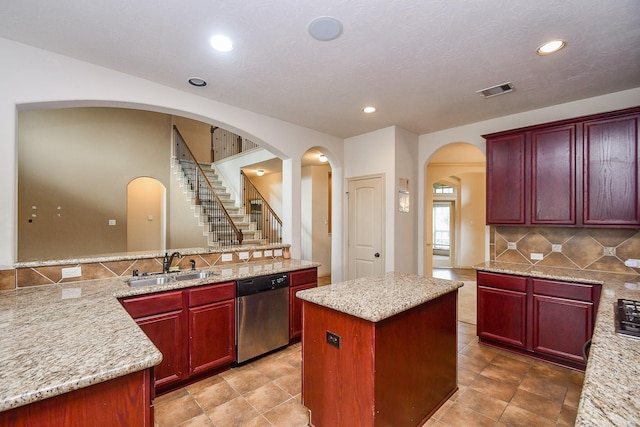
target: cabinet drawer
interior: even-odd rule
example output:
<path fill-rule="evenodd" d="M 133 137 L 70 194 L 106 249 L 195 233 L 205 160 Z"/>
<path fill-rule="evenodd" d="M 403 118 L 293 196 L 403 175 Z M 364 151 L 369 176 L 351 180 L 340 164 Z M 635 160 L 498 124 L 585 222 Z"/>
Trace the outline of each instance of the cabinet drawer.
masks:
<path fill-rule="evenodd" d="M 595 298 L 594 287 L 595 285 L 553 281 L 549 280 L 533 279 L 533 293 L 539 295 L 543 295 L 589 302 L 593 302 Z"/>
<path fill-rule="evenodd" d="M 182 291 L 174 291 L 170 292 L 153 294 L 136 297 L 132 297 L 121 300 L 121 303 L 129 314 L 135 319 L 155 314 L 163 313 L 182 309 Z"/>
<path fill-rule="evenodd" d="M 194 288 L 187 291 L 188 295 L 188 305 L 191 307 L 221 301 L 235 298 L 236 294 L 236 287 L 235 282 L 229 282 L 225 283 L 213 284 Z"/>
<path fill-rule="evenodd" d="M 502 289 L 523 292 L 527 291 L 527 277 L 510 276 L 506 275 L 482 272 L 477 272 L 477 284 Z"/>
<path fill-rule="evenodd" d="M 317 271 L 316 267 L 311 269 L 291 272 L 290 275 L 290 286 L 294 286 L 300 284 L 305 284 L 310 283 L 317 282 Z"/>

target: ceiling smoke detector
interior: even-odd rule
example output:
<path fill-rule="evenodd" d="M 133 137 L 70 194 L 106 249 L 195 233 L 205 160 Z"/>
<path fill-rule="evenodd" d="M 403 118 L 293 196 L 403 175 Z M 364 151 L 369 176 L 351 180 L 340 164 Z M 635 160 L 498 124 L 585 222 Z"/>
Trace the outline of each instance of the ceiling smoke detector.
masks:
<path fill-rule="evenodd" d="M 502 84 L 476 91 L 480 95 L 485 98 L 489 98 L 495 96 L 511 92 L 514 90 L 513 84 L 511 82 L 507 82 Z"/>
<path fill-rule="evenodd" d="M 327 16 L 321 16 L 311 21 L 308 27 L 309 34 L 315 39 L 319 41 L 330 41 L 336 39 L 342 34 L 343 28 L 342 23 L 333 17 Z"/>

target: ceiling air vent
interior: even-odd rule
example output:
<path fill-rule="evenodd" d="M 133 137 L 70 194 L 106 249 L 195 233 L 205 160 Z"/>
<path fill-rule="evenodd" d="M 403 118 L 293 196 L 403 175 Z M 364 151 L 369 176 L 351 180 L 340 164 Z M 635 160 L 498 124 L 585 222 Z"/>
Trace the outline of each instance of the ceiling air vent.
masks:
<path fill-rule="evenodd" d="M 502 84 L 476 91 L 476 93 L 480 94 L 482 97 L 487 98 L 511 92 L 515 89 L 514 88 L 511 82 L 507 82 Z"/>

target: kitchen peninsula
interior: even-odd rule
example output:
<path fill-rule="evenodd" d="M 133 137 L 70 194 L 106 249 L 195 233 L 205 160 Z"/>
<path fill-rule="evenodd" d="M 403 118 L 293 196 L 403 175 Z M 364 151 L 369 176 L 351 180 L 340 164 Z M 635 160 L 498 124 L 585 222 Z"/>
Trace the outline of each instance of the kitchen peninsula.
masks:
<path fill-rule="evenodd" d="M 364 278 L 297 292 L 297 296 L 303 300 L 303 333 L 302 342 L 303 376 L 303 404 L 311 411 L 311 425 L 316 427 L 365 425 L 370 426 L 417 426 L 426 419 L 457 390 L 457 291 L 464 283 L 393 272 L 384 275 Z"/>
<path fill-rule="evenodd" d="M 273 273 L 302 271 L 319 266 L 313 262 L 278 258 L 208 267 L 215 275 L 201 279 L 174 281 L 159 285 L 132 287 L 127 285 L 128 276 L 20 288 L 0 292 L 0 364 L 3 368 L 0 374 L 0 426 L 41 425 L 120 425 L 153 426 L 152 401 L 153 395 L 152 368 L 162 361 L 163 356 L 118 301 L 118 298 L 211 285 Z"/>

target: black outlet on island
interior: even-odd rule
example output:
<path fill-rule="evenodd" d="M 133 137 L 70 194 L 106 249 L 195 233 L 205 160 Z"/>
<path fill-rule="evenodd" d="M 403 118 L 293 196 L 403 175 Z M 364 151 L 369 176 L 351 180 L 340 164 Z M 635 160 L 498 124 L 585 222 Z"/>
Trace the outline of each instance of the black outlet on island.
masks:
<path fill-rule="evenodd" d="M 341 337 L 333 332 L 327 331 L 326 334 L 326 342 L 331 345 L 339 349 L 340 349 L 341 345 Z"/>

